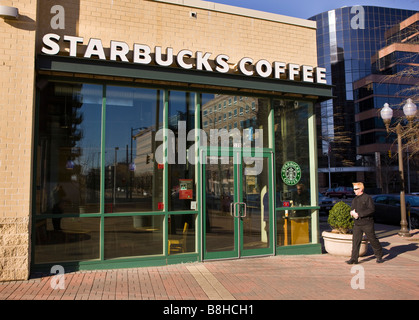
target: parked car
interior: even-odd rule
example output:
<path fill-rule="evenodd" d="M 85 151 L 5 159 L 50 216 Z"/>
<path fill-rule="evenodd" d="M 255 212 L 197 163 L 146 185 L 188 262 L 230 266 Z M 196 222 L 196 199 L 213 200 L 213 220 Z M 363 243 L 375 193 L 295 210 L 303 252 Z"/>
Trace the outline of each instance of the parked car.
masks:
<path fill-rule="evenodd" d="M 319 193 L 319 199 L 320 213 L 323 214 L 328 214 L 329 210 L 333 207 L 333 205 L 337 203 L 337 200 L 335 199 L 330 198 Z"/>
<path fill-rule="evenodd" d="M 326 191 L 325 196 L 332 197 L 343 198 L 345 199 L 349 197 L 354 197 L 355 195 L 352 187 L 347 187 L 339 186 L 341 187 L 337 187 L 331 190 L 330 189 Z"/>
<path fill-rule="evenodd" d="M 374 218 L 376 222 L 387 224 L 395 225 L 399 225 L 401 220 L 400 199 L 400 195 L 384 194 L 380 195 L 376 195 L 372 197 L 374 201 L 375 205 L 375 214 Z M 405 195 L 406 203 L 406 212 L 407 216 L 406 218 L 409 226 L 413 229 L 419 228 L 419 197 L 414 195 Z M 410 211 L 410 217 L 409 219 L 408 212 L 408 208 Z"/>

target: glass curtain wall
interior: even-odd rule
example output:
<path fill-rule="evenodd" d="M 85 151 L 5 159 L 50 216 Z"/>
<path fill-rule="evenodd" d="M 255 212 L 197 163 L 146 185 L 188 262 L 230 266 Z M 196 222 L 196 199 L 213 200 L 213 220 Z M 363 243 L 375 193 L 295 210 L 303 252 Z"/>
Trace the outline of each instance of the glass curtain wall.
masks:
<path fill-rule="evenodd" d="M 277 245 L 282 246 L 312 243 L 312 210 L 311 206 L 316 200 L 311 198 L 310 190 L 311 184 L 310 168 L 309 135 L 309 121 L 312 105 L 308 102 L 284 100 L 273 100 L 275 124 L 274 127 L 275 138 L 276 190 L 277 222 Z"/>
<path fill-rule="evenodd" d="M 268 203 L 267 199 L 269 182 L 267 178 L 269 170 L 267 157 L 260 162 L 253 161 L 251 157 L 258 157 L 256 150 L 260 151 L 269 148 L 269 126 L 270 102 L 268 98 L 214 94 L 203 94 L 201 112 L 202 144 L 208 147 L 205 168 L 205 179 L 203 186 L 206 201 L 203 213 L 205 217 L 205 251 L 211 255 L 218 252 L 233 252 L 235 248 L 235 239 L 240 238 L 243 242 L 243 249 L 252 249 L 269 248 L 270 244 L 269 229 L 270 224 Z M 232 216 L 232 204 L 240 198 L 246 205 L 246 215 L 239 219 L 243 222 L 242 231 L 238 230 L 236 220 Z M 240 174 L 235 173 L 237 162 L 237 156 L 224 151 L 227 149 L 231 150 L 247 150 L 250 155 L 240 154 L 240 162 L 244 164 Z M 258 173 L 245 175 L 244 171 L 249 169 Z M 228 253 L 228 254 L 238 256 L 238 253 Z M 241 192 L 238 191 L 237 185 L 240 185 Z"/>
<path fill-rule="evenodd" d="M 155 159 L 156 152 L 163 147 L 163 139 L 155 139 L 164 126 L 172 131 L 178 145 L 178 123 L 184 120 L 186 127 L 184 131 L 194 129 L 195 94 L 184 92 L 171 92 L 163 90 L 81 83 L 50 82 L 44 81 L 39 93 L 39 104 L 37 112 L 37 135 L 34 212 L 35 216 L 34 249 L 34 264 L 98 259 L 102 260 L 126 257 L 135 257 L 196 252 L 195 238 L 196 210 L 191 204 L 196 200 L 195 166 L 180 162 L 169 163 L 167 169 Z M 165 100 L 169 106 L 165 120 Z M 169 239 L 165 236 L 168 229 Z"/>
<path fill-rule="evenodd" d="M 38 124 L 36 158 L 36 187 L 35 210 L 36 219 L 35 262 L 37 263 L 78 259 L 99 259 L 100 219 L 94 215 L 100 212 L 101 158 L 101 127 L 103 87 L 99 85 L 85 84 L 45 83 L 40 82 L 43 86 L 40 97 L 40 105 L 38 114 Z M 93 217 L 80 218 L 80 214 L 87 214 Z"/>
<path fill-rule="evenodd" d="M 156 133 L 163 125 L 163 91 L 152 89 L 136 88 L 113 86 L 106 86 L 106 118 L 105 122 L 104 189 L 105 206 L 104 241 L 104 259 L 123 257 L 163 254 L 163 231 L 164 215 L 138 215 L 142 212 L 163 211 L 163 170 L 158 168 L 154 158 L 155 151 L 158 145 L 154 138 Z"/>
<path fill-rule="evenodd" d="M 168 91 L 168 134 L 169 138 L 167 146 L 168 160 L 168 185 L 169 189 L 168 200 L 168 208 L 171 213 L 168 219 L 168 254 L 172 255 L 180 253 L 192 252 L 196 252 L 195 229 L 197 217 L 197 178 L 194 161 L 194 147 L 195 141 L 189 141 L 194 139 L 195 119 L 195 104 L 198 94 L 189 92 L 173 91 Z"/>
<path fill-rule="evenodd" d="M 198 235 L 196 229 L 198 218 L 198 167 L 193 160 L 196 133 L 192 130 L 199 127 L 201 135 L 207 134 L 207 146 L 211 145 L 211 129 L 241 132 L 239 140 L 242 145 L 274 152 L 276 167 L 277 245 L 291 245 L 311 242 L 312 204 L 316 201 L 310 198 L 310 163 L 308 119 L 312 109 L 312 103 L 297 101 L 164 90 L 99 84 L 40 81 L 36 139 L 34 190 L 34 264 L 93 260 L 101 261 L 120 258 L 160 256 L 167 258 L 188 253 L 198 254 Z M 281 169 L 291 161 L 298 165 L 299 174 L 291 167 L 282 178 Z M 230 137 L 228 147 L 237 147 L 235 137 Z M 270 144 L 270 130 L 273 126 L 275 146 Z M 298 182 L 292 183 L 283 179 L 292 180 L 293 174 L 298 175 Z M 274 110 L 274 119 L 269 118 L 271 104 Z M 166 163 L 157 158 L 159 154 L 167 157 Z M 284 206 L 291 206 L 290 210 L 285 210 Z M 195 111 L 201 112 L 197 118 Z M 215 197 L 223 195 L 215 193 Z"/>

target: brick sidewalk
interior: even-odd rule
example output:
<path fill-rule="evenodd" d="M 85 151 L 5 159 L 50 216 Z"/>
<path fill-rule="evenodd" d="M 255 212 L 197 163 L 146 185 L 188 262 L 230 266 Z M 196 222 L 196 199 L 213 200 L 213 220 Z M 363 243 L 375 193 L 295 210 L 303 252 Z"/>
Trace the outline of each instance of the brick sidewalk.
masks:
<path fill-rule="evenodd" d="M 406 239 L 397 236 L 397 227 L 379 226 L 376 230 L 384 249 L 386 262 L 377 265 L 370 249 L 367 256 L 362 257 L 359 266 L 348 265 L 344 262 L 347 258 L 332 256 L 328 254 L 314 255 L 278 256 L 184 264 L 155 267 L 89 271 L 81 271 L 65 274 L 63 288 L 53 289 L 51 285 L 54 276 L 45 276 L 24 281 L 0 282 L 0 300 L 221 300 L 287 300 L 291 299 L 306 300 L 331 299 L 368 300 L 372 299 L 405 300 L 419 300 L 419 230 L 415 230 L 414 237 Z M 365 276 L 365 289 L 352 289 L 351 282 L 359 286 L 362 282 L 354 281 L 360 277 L 362 271 Z"/>

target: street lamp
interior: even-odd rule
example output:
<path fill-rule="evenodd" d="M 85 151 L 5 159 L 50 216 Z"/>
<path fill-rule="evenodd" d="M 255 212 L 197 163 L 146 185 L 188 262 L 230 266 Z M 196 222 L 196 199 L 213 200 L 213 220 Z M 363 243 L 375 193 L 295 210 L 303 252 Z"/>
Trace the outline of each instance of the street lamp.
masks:
<path fill-rule="evenodd" d="M 402 131 L 402 126 L 399 121 L 395 129 L 397 135 L 398 143 L 398 151 L 399 169 L 401 184 L 400 196 L 401 216 L 401 223 L 400 221 L 401 228 L 398 234 L 402 237 L 410 237 L 411 235 L 407 229 L 406 206 L 404 184 L 403 158 L 402 151 L 402 141 L 401 137 Z M 395 131 L 390 129 L 390 123 L 393 116 L 393 110 L 389 107 L 388 103 L 385 103 L 383 108 L 381 109 L 380 114 L 385 124 L 387 132 Z M 410 98 L 409 98 L 403 108 L 403 111 L 409 122 L 413 120 L 417 112 L 417 108 Z"/>

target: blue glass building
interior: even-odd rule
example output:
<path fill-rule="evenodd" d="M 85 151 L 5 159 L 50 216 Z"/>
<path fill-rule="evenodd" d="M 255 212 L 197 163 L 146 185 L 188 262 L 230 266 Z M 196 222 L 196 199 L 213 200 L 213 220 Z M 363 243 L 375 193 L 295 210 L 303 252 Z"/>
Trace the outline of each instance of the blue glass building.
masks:
<path fill-rule="evenodd" d="M 376 172 L 373 157 L 366 158 L 358 152 L 359 147 L 363 142 L 365 137 L 359 137 L 360 124 L 356 124 L 356 116 L 360 109 L 355 103 L 357 97 L 354 88 L 355 82 L 377 72 L 376 65 L 372 62 L 372 58 L 379 50 L 387 45 L 386 32 L 393 27 L 417 12 L 418 11 L 370 6 L 353 6 L 340 8 L 321 13 L 310 18 L 317 22 L 317 37 L 318 65 L 327 69 L 327 81 L 334 85 L 333 93 L 334 98 L 319 104 L 317 111 L 319 120 L 318 119 L 319 149 L 319 182 L 321 187 L 327 187 L 331 185 L 350 185 L 352 181 L 359 179 L 360 171 L 363 176 L 369 172 Z M 396 92 L 387 92 L 388 96 Z M 376 107 L 381 109 L 382 105 Z M 330 177 L 328 183 L 328 172 Z"/>

